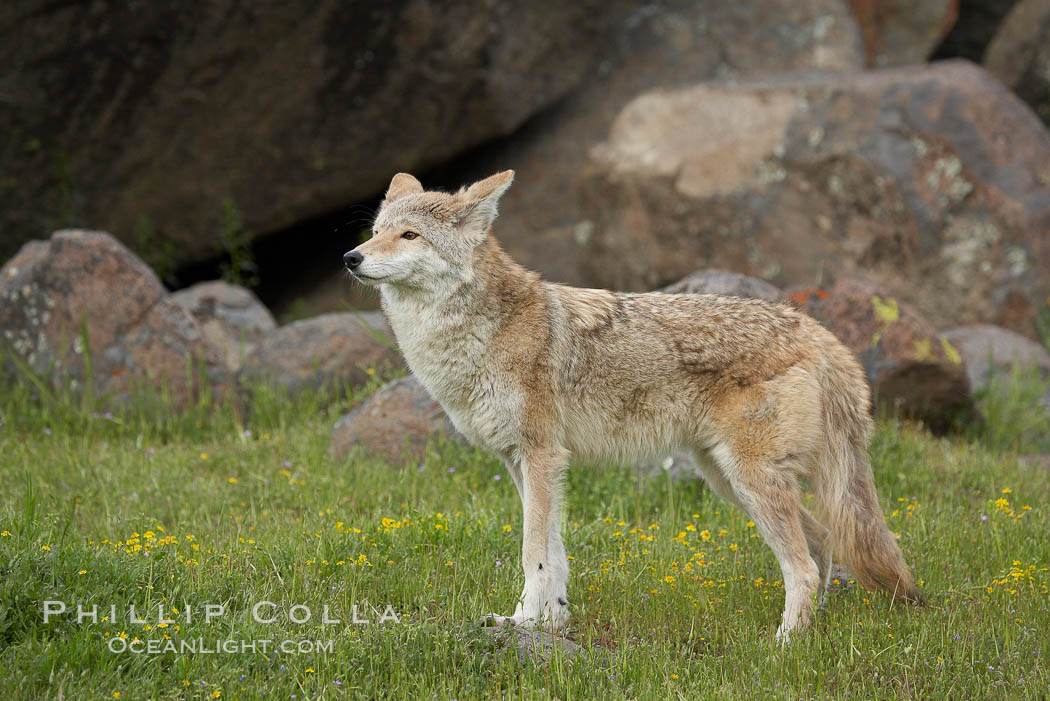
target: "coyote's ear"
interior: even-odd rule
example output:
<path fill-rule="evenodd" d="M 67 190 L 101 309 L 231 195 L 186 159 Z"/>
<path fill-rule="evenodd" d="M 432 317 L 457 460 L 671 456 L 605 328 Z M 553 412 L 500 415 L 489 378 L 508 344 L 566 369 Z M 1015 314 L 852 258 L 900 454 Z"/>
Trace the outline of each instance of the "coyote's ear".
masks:
<path fill-rule="evenodd" d="M 398 173 L 393 178 L 384 197 L 383 204 L 387 204 L 407 195 L 421 193 L 424 191 L 422 186 L 418 180 L 411 175 L 406 173 Z"/>
<path fill-rule="evenodd" d="M 482 241 L 497 215 L 499 200 L 510 186 L 514 177 L 514 170 L 507 170 L 475 183 L 460 194 L 465 206 L 456 220 L 457 227 L 470 238 L 478 242 Z"/>

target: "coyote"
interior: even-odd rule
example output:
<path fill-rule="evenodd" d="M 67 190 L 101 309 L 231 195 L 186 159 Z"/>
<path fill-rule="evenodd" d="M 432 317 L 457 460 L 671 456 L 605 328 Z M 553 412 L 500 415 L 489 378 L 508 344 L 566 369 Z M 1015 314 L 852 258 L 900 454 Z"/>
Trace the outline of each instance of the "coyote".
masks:
<path fill-rule="evenodd" d="M 467 439 L 502 458 L 522 499 L 524 588 L 512 617 L 492 616 L 496 622 L 561 629 L 568 621 L 568 562 L 559 529 L 560 479 L 571 455 L 583 460 L 623 462 L 692 450 L 711 490 L 748 513 L 780 564 L 785 588 L 785 609 L 775 637 L 782 642 L 809 620 L 816 594 L 826 591 L 834 551 L 863 586 L 885 590 L 901 600 L 919 600 L 912 576 L 881 512 L 866 451 L 872 424 L 867 383 L 851 352 L 814 320 L 791 306 L 726 296 L 658 293 L 628 294 L 549 283 L 510 260 L 492 233 L 498 201 L 512 183 L 514 171 L 504 171 L 451 194 L 425 190 L 411 174 L 394 175 L 374 223 L 372 238 L 344 255 L 344 263 L 356 281 L 379 288 L 384 310 L 409 367 Z M 816 518 L 801 503 L 803 481 L 816 493 Z"/>

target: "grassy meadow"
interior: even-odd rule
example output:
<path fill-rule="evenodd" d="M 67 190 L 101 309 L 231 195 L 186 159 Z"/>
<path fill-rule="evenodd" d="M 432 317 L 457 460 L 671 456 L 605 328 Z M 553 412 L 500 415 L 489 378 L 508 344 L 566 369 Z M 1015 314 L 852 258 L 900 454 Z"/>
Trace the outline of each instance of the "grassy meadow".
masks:
<path fill-rule="evenodd" d="M 143 400 L 114 415 L 22 379 L 0 393 L 0 698 L 136 699 L 537 698 L 1039 698 L 1050 694 L 1050 473 L 1050 465 L 1023 457 L 1047 449 L 1047 415 L 1029 405 L 1031 382 L 1023 379 L 982 400 L 988 408 L 986 424 L 941 439 L 891 417 L 881 419 L 871 452 L 885 513 L 920 581 L 927 605 L 904 606 L 840 580 L 810 627 L 782 649 L 772 641 L 784 600 L 779 568 L 746 516 L 714 498 L 700 482 L 640 478 L 627 468 L 573 468 L 568 475 L 565 540 L 572 558 L 570 638 L 585 649 L 576 659 L 558 655 L 545 664 L 523 663 L 482 629 L 484 613 L 511 613 L 520 588 L 520 508 L 513 484 L 491 456 L 451 444 L 434 446 L 423 463 L 396 465 L 356 456 L 339 463 L 327 455 L 331 425 L 372 387 L 341 400 L 322 392 L 293 400 L 256 388 L 250 413 L 208 402 L 177 413 Z M 43 618 L 46 601 L 65 603 L 68 611 Z M 163 650 L 188 641 L 199 645 L 197 652 Z"/>

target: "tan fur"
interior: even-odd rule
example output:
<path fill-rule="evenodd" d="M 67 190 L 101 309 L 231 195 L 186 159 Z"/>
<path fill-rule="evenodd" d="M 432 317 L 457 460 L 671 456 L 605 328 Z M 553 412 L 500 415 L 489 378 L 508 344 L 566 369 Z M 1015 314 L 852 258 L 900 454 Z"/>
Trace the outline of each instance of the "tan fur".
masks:
<path fill-rule="evenodd" d="M 412 176 L 396 175 L 374 225 L 375 238 L 355 249 L 365 257 L 354 276 L 380 287 L 384 307 L 410 367 L 468 438 L 499 455 L 506 463 L 523 500 L 525 588 L 514 615 L 505 620 L 562 626 L 566 622 L 568 566 L 558 527 L 559 478 L 570 456 L 592 461 L 627 461 L 687 449 L 696 452 L 712 490 L 747 511 L 780 562 L 787 598 L 778 638 L 808 621 L 816 596 L 826 585 L 833 549 L 863 585 L 883 589 L 908 600 L 918 597 L 911 575 L 881 513 L 865 451 L 871 428 L 868 387 L 853 355 L 831 334 L 806 315 L 787 305 L 712 295 L 622 294 L 546 283 L 508 258 L 490 231 L 498 200 L 514 176 L 506 171 L 452 194 L 425 192 Z M 818 495 L 817 519 L 802 508 L 801 490 L 807 482 Z M 423 236 L 406 241 L 406 230 Z"/>

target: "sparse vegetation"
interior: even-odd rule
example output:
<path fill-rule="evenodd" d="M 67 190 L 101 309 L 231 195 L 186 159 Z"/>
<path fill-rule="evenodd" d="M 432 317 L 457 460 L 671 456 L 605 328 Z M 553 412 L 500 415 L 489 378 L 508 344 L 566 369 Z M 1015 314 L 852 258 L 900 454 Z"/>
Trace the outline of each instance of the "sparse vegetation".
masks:
<path fill-rule="evenodd" d="M 281 315 L 279 320 L 280 324 L 285 325 L 297 321 L 308 318 L 310 315 L 306 300 L 301 297 L 297 297 L 292 302 L 289 308 Z"/>
<path fill-rule="evenodd" d="M 1050 352 L 1050 295 L 1046 300 L 1046 306 L 1042 308 L 1036 316 L 1035 321 L 1037 331 L 1044 347 Z"/>
<path fill-rule="evenodd" d="M 170 288 L 176 287 L 178 283 L 176 272 L 178 264 L 176 243 L 169 238 L 162 236 L 149 218 L 141 214 L 136 221 L 135 230 L 135 253 L 152 268 L 159 278 Z"/>
<path fill-rule="evenodd" d="M 259 271 L 250 247 L 251 238 L 244 226 L 242 214 L 232 198 L 227 197 L 222 200 L 220 219 L 219 244 L 220 250 L 227 258 L 220 266 L 221 278 L 232 284 L 250 288 L 256 287 L 259 282 Z"/>
<path fill-rule="evenodd" d="M 1042 378 L 1037 367 L 1020 367 L 1015 364 L 1010 373 L 1005 376 L 993 374 L 988 388 L 976 393 L 975 402 L 980 417 L 969 428 L 970 432 L 985 445 L 994 450 L 1018 453 L 1050 453 L 1050 407 L 1044 406 L 1045 397 L 1050 396 L 1050 378 Z"/>

